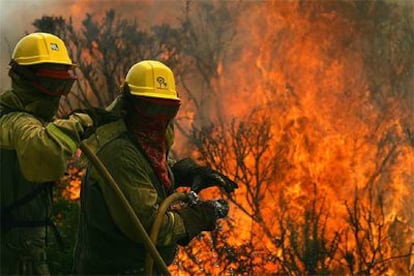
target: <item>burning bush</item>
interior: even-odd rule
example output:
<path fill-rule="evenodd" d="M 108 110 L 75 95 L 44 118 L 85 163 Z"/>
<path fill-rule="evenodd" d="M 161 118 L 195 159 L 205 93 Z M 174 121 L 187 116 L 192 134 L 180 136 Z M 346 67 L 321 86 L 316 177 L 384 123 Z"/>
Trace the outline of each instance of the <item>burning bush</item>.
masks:
<path fill-rule="evenodd" d="M 91 105 L 105 105 L 115 96 L 125 71 L 133 62 L 145 58 L 158 58 L 173 67 L 184 104 L 177 120 L 178 139 L 173 153 L 180 157 L 190 153 L 236 180 L 242 187 L 229 199 L 232 203 L 230 217 L 212 235 L 204 235 L 182 250 L 170 270 L 179 275 L 216 274 L 407 274 L 413 271 L 414 216 L 412 202 L 414 170 L 413 113 L 414 40 L 413 5 L 408 2 L 364 1 L 276 1 L 237 3 L 230 1 L 186 2 L 185 12 L 176 25 L 159 25 L 143 30 L 132 20 L 119 18 L 114 11 L 109 11 L 99 20 L 87 14 L 79 31 L 72 23 L 61 18 L 45 17 L 34 23 L 41 30 L 51 27 L 71 43 L 72 54 L 79 65 L 78 89 L 67 103 L 70 108 Z M 70 183 L 78 185 L 81 171 L 73 168 Z M 203 195 L 229 197 L 216 190 Z"/>

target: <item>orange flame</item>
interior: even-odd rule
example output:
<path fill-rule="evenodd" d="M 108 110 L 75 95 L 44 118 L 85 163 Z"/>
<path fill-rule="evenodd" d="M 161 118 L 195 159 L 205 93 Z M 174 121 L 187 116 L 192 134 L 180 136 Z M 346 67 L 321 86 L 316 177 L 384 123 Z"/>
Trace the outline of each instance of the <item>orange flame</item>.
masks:
<path fill-rule="evenodd" d="M 414 191 L 412 180 L 414 176 L 414 148 L 406 133 L 406 124 L 413 129 L 414 123 L 400 98 L 388 96 L 375 100 L 376 94 L 372 90 L 363 54 L 358 43 L 363 34 L 356 31 L 347 19 L 334 9 L 320 10 L 314 15 L 312 8 L 318 8 L 318 3 L 311 3 L 309 11 L 300 6 L 300 2 L 284 1 L 271 1 L 263 4 L 251 3 L 247 14 L 242 15 L 238 26 L 243 32 L 243 40 L 239 42 L 239 56 L 227 63 L 219 63 L 217 70 L 219 78 L 213 85 L 220 91 L 223 113 L 229 121 L 233 117 L 245 118 L 253 108 L 258 108 L 270 119 L 272 140 L 269 144 L 269 149 L 263 157 L 264 163 L 273 161 L 277 170 L 264 195 L 261 213 L 273 236 L 273 241 L 254 220 L 233 205 L 229 214 L 237 227 L 226 240 L 230 245 L 240 246 L 254 239 L 258 251 L 271 252 L 278 258 L 284 258 L 282 249 L 284 240 L 277 241 L 282 228 L 278 220 L 290 215 L 298 225 L 306 223 L 304 214 L 313 208 L 317 210 L 323 205 L 327 213 L 326 228 L 327 237 L 331 240 L 341 234 L 337 247 L 350 259 L 352 249 L 356 247 L 361 234 L 351 235 L 350 216 L 360 216 L 362 227 L 372 227 L 371 220 L 364 221 L 364 212 L 371 211 L 372 219 L 378 219 L 380 227 L 372 229 L 374 243 L 383 242 L 384 259 L 392 259 L 393 254 L 401 255 L 414 251 L 410 247 L 414 239 L 414 209 L 410 196 Z M 207 245 L 200 243 L 201 247 L 195 246 L 190 249 L 198 259 L 219 263 L 216 255 L 199 250 Z M 246 199 L 247 187 L 241 186 L 236 195 L 236 200 L 248 211 L 252 211 Z M 179 265 L 194 262 L 185 254 L 179 254 L 180 262 L 171 269 L 179 275 L 186 275 Z M 270 260 L 265 260 L 261 273 L 275 272 L 278 267 Z M 229 162 L 229 171 L 236 171 L 237 165 L 234 156 L 228 156 Z M 191 119 L 195 117 L 194 111 L 182 110 L 181 114 Z M 72 197 L 79 181 L 73 180 L 69 189 Z M 250 155 L 244 160 L 254 168 L 255 157 Z M 391 275 L 402 271 L 391 267 L 384 271 Z M 288 208 L 284 214 L 280 203 L 283 198 Z M 335 272 L 344 273 L 345 269 L 336 264 Z M 262 257 L 254 255 L 251 262 L 260 262 Z M 352 203 L 360 199 L 361 205 L 352 209 Z M 317 206 L 312 206 L 313 195 L 319 199 Z M 258 124 L 264 123 L 257 118 L 252 118 Z M 377 241 L 383 234 L 388 238 Z M 212 271 L 221 271 L 219 266 Z"/>
<path fill-rule="evenodd" d="M 386 258 L 397 252 L 392 249 L 392 243 L 399 243 L 399 254 L 406 254 L 414 238 L 414 218 L 412 202 L 409 197 L 414 191 L 411 183 L 414 176 L 414 148 L 404 129 L 406 125 L 414 127 L 412 116 L 408 120 L 404 112 L 412 114 L 412 110 L 405 110 L 403 99 L 389 95 L 380 99 L 380 106 L 373 99 L 378 96 L 371 89 L 362 50 L 357 49 L 360 37 L 345 18 L 333 9 L 315 15 L 300 6 L 300 2 L 272 1 L 263 5 L 251 4 L 247 14 L 243 14 L 238 26 L 244 36 L 239 50 L 243 55 L 219 68 L 222 108 L 228 118 L 236 117 L 243 118 L 255 107 L 260 107 L 271 119 L 273 142 L 271 151 L 280 153 L 275 162 L 278 166 L 277 174 L 265 195 L 263 214 L 271 226 L 276 214 L 280 215 L 275 199 L 279 193 L 289 202 L 289 211 L 299 223 L 303 218 L 299 215 L 306 211 L 315 185 L 319 195 L 324 195 L 329 214 L 326 233 L 333 239 L 337 233 L 349 227 L 347 220 L 350 210 L 346 208 L 353 200 L 357 188 L 362 206 L 368 206 L 378 220 L 384 215 L 384 226 L 371 230 L 375 237 L 387 236 L 386 242 L 382 241 Z M 236 220 L 237 229 L 228 240 L 236 245 L 252 236 L 255 222 L 235 210 L 230 216 Z M 396 220 L 405 222 L 405 232 L 403 240 L 391 234 Z M 262 240 L 263 245 L 276 253 L 278 249 L 270 241 Z M 242 202 L 246 192 L 243 188 L 238 191 L 238 200 Z M 348 246 L 355 248 L 355 241 L 340 244 L 340 249 Z M 279 233 L 278 225 L 273 224 L 272 232 Z M 319 4 L 315 3 L 306 8 L 317 8 Z M 372 221 L 367 221 L 365 227 L 372 227 Z M 233 166 L 229 171 L 237 170 Z M 249 164 L 254 168 L 254 161 Z M 386 270 L 391 274 L 393 269 Z"/>

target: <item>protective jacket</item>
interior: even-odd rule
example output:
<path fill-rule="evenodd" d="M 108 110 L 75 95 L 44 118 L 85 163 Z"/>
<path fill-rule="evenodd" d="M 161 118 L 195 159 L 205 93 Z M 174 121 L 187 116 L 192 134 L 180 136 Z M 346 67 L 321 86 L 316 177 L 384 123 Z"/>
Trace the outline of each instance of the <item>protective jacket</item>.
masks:
<path fill-rule="evenodd" d="M 96 274 L 143 273 L 145 249 L 137 234 L 131 227 L 131 222 L 122 208 L 117 195 L 105 182 L 93 167 L 89 166 L 83 182 L 81 192 L 81 202 L 82 206 L 77 243 L 75 247 L 74 258 L 74 268 L 76 274 Z M 167 191 L 155 174 L 147 158 L 133 136 L 128 132 L 123 119 L 98 128 L 93 136 L 87 139 L 87 143 L 102 161 L 112 175 L 144 226 L 149 233 L 160 204 L 172 191 Z M 184 225 L 182 219 L 177 213 L 170 211 L 165 215 L 157 244 L 158 250 L 168 265 L 173 261 L 176 251 L 176 241 L 186 236 Z M 173 138 L 173 130 L 169 129 L 168 136 Z M 172 173 L 170 177 L 173 183 Z"/>
<path fill-rule="evenodd" d="M 57 180 L 64 174 L 67 159 L 74 153 L 80 138 L 78 133 L 82 132 L 83 128 L 78 119 L 73 117 L 67 120 L 56 120 L 51 122 L 59 103 L 59 97 L 52 97 L 46 96 L 36 91 L 31 91 L 28 85 L 23 82 L 19 83 L 13 82 L 13 90 L 7 91 L 0 96 L 0 154 L 1 170 L 0 174 L 1 206 L 1 274 L 12 274 L 23 256 L 28 255 L 34 256 L 41 261 L 44 257 L 46 227 L 50 222 L 49 215 L 51 200 L 51 183 Z M 34 270 L 32 274 L 43 273 Z"/>

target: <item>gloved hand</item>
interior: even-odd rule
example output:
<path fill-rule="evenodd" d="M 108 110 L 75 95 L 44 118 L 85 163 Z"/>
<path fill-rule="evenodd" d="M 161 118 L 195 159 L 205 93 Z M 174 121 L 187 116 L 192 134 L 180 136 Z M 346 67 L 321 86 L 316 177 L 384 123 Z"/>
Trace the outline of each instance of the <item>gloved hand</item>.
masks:
<path fill-rule="evenodd" d="M 228 215 L 229 209 L 229 207 L 228 202 L 223 199 L 218 199 L 220 200 L 209 201 L 214 205 L 215 209 L 215 213 L 216 219 L 224 218 Z"/>
<path fill-rule="evenodd" d="M 119 116 L 116 115 L 112 112 L 104 110 L 106 109 L 96 108 L 89 108 L 87 109 L 83 109 L 75 111 L 74 112 L 80 113 L 84 113 L 88 114 L 93 121 L 93 124 L 95 128 L 109 123 L 117 120 L 120 119 Z"/>
<path fill-rule="evenodd" d="M 177 242 L 181 245 L 185 245 L 189 243 L 193 238 L 203 231 L 211 231 L 215 229 L 217 219 L 223 218 L 227 216 L 229 209 L 228 203 L 224 200 L 220 199 L 221 200 L 216 200 L 202 201 L 195 205 L 191 205 L 182 209 L 177 211 L 183 220 L 187 235 L 187 237 Z"/>
<path fill-rule="evenodd" d="M 117 120 L 121 118 L 118 116 L 111 112 L 98 108 L 90 108 L 88 109 L 79 109 L 72 112 L 69 116 L 73 116 L 77 117 L 84 128 L 84 132 L 82 135 L 82 139 L 89 137 L 98 127 Z M 92 122 L 85 125 L 83 122 L 85 122 L 88 116 Z"/>
<path fill-rule="evenodd" d="M 203 189 L 213 186 L 217 186 L 222 188 L 228 193 L 234 192 L 234 190 L 239 187 L 235 182 L 231 180 L 226 176 L 211 168 L 207 166 L 201 166 L 196 163 L 190 158 L 185 158 L 175 163 L 172 168 L 176 183 L 178 187 L 182 186 L 189 187 L 197 193 Z"/>
<path fill-rule="evenodd" d="M 87 114 L 83 113 L 73 112 L 67 117 L 70 119 L 74 119 L 79 122 L 84 129 L 89 128 L 93 126 L 93 121 L 91 117 Z"/>

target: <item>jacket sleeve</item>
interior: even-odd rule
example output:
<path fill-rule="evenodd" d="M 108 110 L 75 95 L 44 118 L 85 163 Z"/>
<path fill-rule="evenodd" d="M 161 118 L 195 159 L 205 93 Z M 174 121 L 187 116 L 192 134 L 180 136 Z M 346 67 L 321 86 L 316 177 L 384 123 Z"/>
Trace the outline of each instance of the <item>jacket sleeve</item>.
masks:
<path fill-rule="evenodd" d="M 123 144 L 112 145 L 112 148 L 118 149 L 118 153 L 113 154 L 103 152 L 101 157 L 107 168 L 117 183 L 136 214 L 149 234 L 160 204 L 157 192 L 151 181 L 150 176 L 151 169 L 141 155 L 140 159 L 135 149 L 131 146 Z M 128 238 L 136 242 L 141 242 L 137 229 L 132 228 L 131 217 L 123 207 L 118 196 L 109 185 L 105 183 L 101 177 L 96 175 L 99 180 L 99 184 L 112 217 L 115 223 Z M 183 220 L 177 213 L 168 211 L 164 217 L 158 238 L 157 245 L 162 246 L 167 246 L 186 236 Z M 117 157 L 110 159 L 109 156 L 113 156 L 116 154 Z"/>
<path fill-rule="evenodd" d="M 65 120 L 59 120 L 46 124 L 43 123 L 30 114 L 24 113 L 11 113 L 1 117 L 1 134 L 0 147 L 7 149 L 14 149 L 16 152 L 21 171 L 24 177 L 28 180 L 34 182 L 44 182 L 57 180 L 65 173 L 67 159 L 74 153 L 80 140 L 79 133 L 83 131 L 83 128 L 78 117 L 72 116 Z"/>

